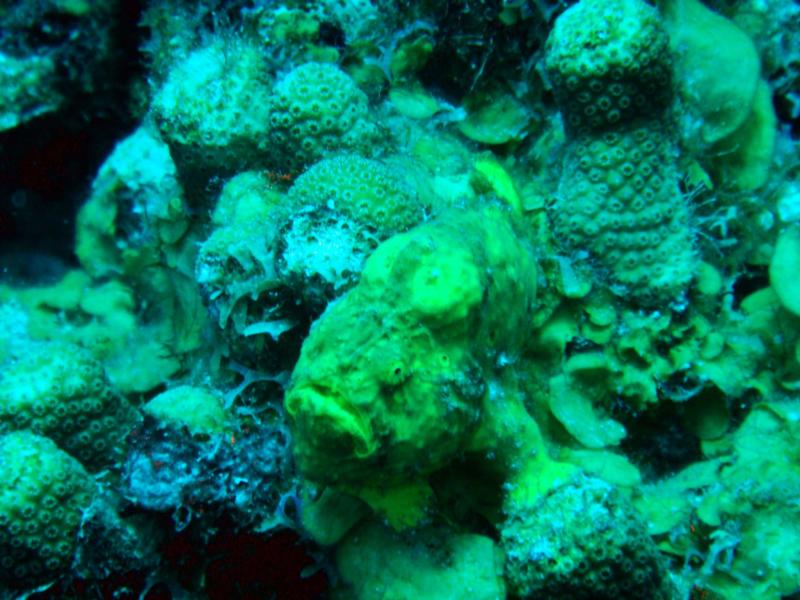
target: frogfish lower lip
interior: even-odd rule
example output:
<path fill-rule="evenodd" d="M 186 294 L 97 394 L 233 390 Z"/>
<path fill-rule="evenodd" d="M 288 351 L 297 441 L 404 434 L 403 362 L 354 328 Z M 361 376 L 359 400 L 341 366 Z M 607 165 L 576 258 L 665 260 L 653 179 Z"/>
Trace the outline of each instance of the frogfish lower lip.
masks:
<path fill-rule="evenodd" d="M 349 458 L 363 459 L 373 454 L 377 450 L 377 445 L 368 422 L 358 411 L 348 405 L 341 394 L 322 386 L 312 385 L 293 389 L 288 392 L 285 401 L 286 410 L 295 422 L 295 436 L 297 453 L 302 455 L 305 450 L 317 455 L 321 458 L 325 457 L 342 459 Z"/>

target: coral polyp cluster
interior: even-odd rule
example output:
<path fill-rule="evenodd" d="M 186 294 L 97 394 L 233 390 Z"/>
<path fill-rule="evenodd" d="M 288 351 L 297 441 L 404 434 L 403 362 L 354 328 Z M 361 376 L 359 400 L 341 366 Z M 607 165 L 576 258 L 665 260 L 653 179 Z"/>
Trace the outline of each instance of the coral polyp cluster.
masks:
<path fill-rule="evenodd" d="M 557 22 L 547 41 L 545 62 L 568 137 L 557 201 L 553 207 L 555 232 L 573 252 L 588 251 L 623 289 L 643 303 L 652 295 L 663 300 L 682 295 L 692 278 L 695 265 L 689 211 L 679 186 L 675 133 L 668 111 L 673 95 L 673 59 L 669 51 L 669 38 L 655 9 L 639 1 L 584 2 L 565 13 Z"/>

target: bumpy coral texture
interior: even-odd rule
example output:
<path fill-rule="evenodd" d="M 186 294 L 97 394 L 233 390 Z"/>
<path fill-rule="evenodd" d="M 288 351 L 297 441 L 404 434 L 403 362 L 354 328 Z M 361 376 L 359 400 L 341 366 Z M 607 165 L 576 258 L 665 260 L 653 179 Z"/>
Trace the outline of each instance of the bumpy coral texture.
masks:
<path fill-rule="evenodd" d="M 0 375 L 0 432 L 29 430 L 48 437 L 90 469 L 99 469 L 112 463 L 119 457 L 120 445 L 127 432 L 132 419 L 130 406 L 109 387 L 102 365 L 93 359 L 89 353 L 74 345 L 62 343 L 45 343 L 31 346 L 27 355 L 8 365 Z"/>
<path fill-rule="evenodd" d="M 289 193 L 289 199 L 300 205 L 326 206 L 352 217 L 368 229 L 374 230 L 382 238 L 407 229 L 421 221 L 424 216 L 424 209 L 415 191 L 401 179 L 401 174 L 379 162 L 354 155 L 345 155 L 321 161 L 313 166 L 296 181 Z"/>
<path fill-rule="evenodd" d="M 0 436 L 0 585 L 13 589 L 25 589 L 44 582 L 62 573 L 70 567 L 76 545 L 76 539 L 83 512 L 90 502 L 94 492 L 93 481 L 79 463 L 59 449 L 52 441 L 29 432 L 15 432 Z"/>
<path fill-rule="evenodd" d="M 370 152 L 377 137 L 377 127 L 369 118 L 366 95 L 358 88 L 350 77 L 334 65 L 318 63 L 307 63 L 289 72 L 275 87 L 270 104 L 271 141 L 276 147 L 275 156 L 280 156 L 276 166 L 289 170 L 301 169 L 332 153 L 344 151 Z"/>
<path fill-rule="evenodd" d="M 401 173 L 377 161 L 354 155 L 343 155 L 320 161 L 299 177 L 289 192 L 288 199 L 295 208 L 282 229 L 278 246 L 278 269 L 282 276 L 311 307 L 323 304 L 354 284 L 366 258 L 382 240 L 395 233 L 406 230 L 423 220 L 426 211 L 414 189 L 403 181 Z"/>
<path fill-rule="evenodd" d="M 502 539 L 506 554 L 506 576 L 510 589 L 521 598 L 552 599 L 569 598 L 577 600 L 669 599 L 670 586 L 664 564 L 642 521 L 616 489 L 598 479 L 579 477 L 557 488 L 533 506 L 510 515 L 502 530 Z"/>
<path fill-rule="evenodd" d="M 576 251 L 588 249 L 596 260 L 609 272 L 622 293 L 629 293 L 640 301 L 676 298 L 686 289 L 695 267 L 688 209 L 677 184 L 676 151 L 666 113 L 671 96 L 671 65 L 667 35 L 659 23 L 657 11 L 639 0 L 585 0 L 560 16 L 547 43 L 546 64 L 569 137 L 558 196 L 552 211 L 555 233 L 564 245 Z"/>
<path fill-rule="evenodd" d="M 671 295 L 685 288 L 692 274 L 694 263 L 689 225 L 689 212 L 678 187 L 671 141 L 660 124 L 653 122 L 634 129 L 628 128 L 609 131 L 597 136 L 583 136 L 570 144 L 564 165 L 564 176 L 560 184 L 558 206 L 553 215 L 556 235 L 572 249 L 589 248 L 593 254 L 613 275 L 614 279 L 642 299 L 647 295 L 659 297 Z"/>
<path fill-rule="evenodd" d="M 568 129 L 574 133 L 587 129 L 596 130 L 618 125 L 642 116 L 659 116 L 670 100 L 671 67 L 667 35 L 660 23 L 658 12 L 640 0 L 585 0 L 559 17 L 547 41 L 546 67 Z"/>
<path fill-rule="evenodd" d="M 184 185 L 191 189 L 197 186 L 204 186 L 208 178 L 214 175 L 226 175 L 245 168 L 264 165 L 267 158 L 269 100 L 271 85 L 266 64 L 258 49 L 243 42 L 216 42 L 195 51 L 172 68 L 166 81 L 153 100 L 153 114 L 162 136 L 169 146 Z"/>

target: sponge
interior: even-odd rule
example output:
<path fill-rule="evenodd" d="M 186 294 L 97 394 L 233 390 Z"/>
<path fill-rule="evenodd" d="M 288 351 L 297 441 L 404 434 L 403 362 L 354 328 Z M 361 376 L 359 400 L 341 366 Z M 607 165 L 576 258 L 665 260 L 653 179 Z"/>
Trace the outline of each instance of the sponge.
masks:
<path fill-rule="evenodd" d="M 513 360 L 527 338 L 536 291 L 536 267 L 530 250 L 519 240 L 504 211 L 491 210 L 454 212 L 385 241 L 367 261 L 358 285 L 333 304 L 314 325 L 302 349 L 284 403 L 294 423 L 294 451 L 300 470 L 312 481 L 360 485 L 399 484 L 447 465 L 460 452 L 477 424 L 487 386 L 488 371 L 499 361 Z"/>

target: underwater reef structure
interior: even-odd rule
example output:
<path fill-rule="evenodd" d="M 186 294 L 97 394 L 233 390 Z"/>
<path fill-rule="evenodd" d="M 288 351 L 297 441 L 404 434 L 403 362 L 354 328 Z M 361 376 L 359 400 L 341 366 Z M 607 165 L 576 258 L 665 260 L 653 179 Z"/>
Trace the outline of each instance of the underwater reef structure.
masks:
<path fill-rule="evenodd" d="M 689 286 L 695 266 L 688 206 L 680 191 L 678 173 L 675 167 L 676 150 L 667 112 L 672 99 L 672 57 L 669 50 L 669 39 L 657 10 L 642 2 L 584 2 L 564 14 L 556 23 L 547 41 L 545 63 L 562 116 L 568 141 L 557 201 L 552 207 L 555 235 L 575 251 L 589 252 L 609 271 L 614 282 L 625 287 L 622 293 L 643 302 L 650 296 L 678 296 Z"/>
<path fill-rule="evenodd" d="M 131 3 L 47 0 L 0 5 L 0 599 L 278 600 L 788 600 L 800 591 L 800 5 L 780 0 L 317 0 L 139 0 Z"/>

